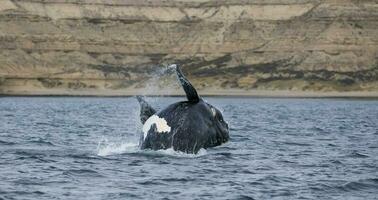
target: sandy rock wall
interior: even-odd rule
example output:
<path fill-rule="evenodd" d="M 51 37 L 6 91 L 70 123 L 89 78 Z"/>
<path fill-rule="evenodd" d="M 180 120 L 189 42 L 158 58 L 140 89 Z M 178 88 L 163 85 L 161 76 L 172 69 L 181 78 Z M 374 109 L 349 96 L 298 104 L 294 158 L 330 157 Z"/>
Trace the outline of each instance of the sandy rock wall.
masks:
<path fill-rule="evenodd" d="M 360 1 L 354 0 L 267 0 L 240 1 L 174 0 L 136 0 L 132 1 L 112 0 L 0 0 L 0 94 L 57 94 L 69 91 L 136 91 L 144 87 L 145 83 L 151 76 L 157 65 L 177 63 L 182 65 L 184 71 L 198 88 L 245 89 L 315 91 L 378 91 L 378 2 L 371 0 Z"/>

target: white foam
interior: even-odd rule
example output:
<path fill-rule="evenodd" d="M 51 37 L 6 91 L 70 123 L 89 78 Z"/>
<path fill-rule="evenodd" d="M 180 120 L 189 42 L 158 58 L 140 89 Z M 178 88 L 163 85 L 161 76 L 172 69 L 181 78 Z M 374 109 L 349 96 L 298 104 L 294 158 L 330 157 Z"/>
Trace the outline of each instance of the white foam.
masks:
<path fill-rule="evenodd" d="M 131 142 L 124 143 L 120 143 L 110 142 L 109 143 L 107 139 L 102 139 L 99 143 L 97 149 L 97 155 L 105 157 L 106 156 L 116 155 L 128 153 L 134 153 L 153 154 L 164 155 L 176 157 L 193 158 L 199 157 L 202 156 L 207 155 L 207 151 L 204 149 L 200 149 L 198 153 L 196 154 L 190 154 L 183 152 L 179 151 L 175 151 L 173 148 L 158 150 L 157 151 L 151 150 L 142 150 L 140 149 L 138 144 L 136 143 L 129 143 Z"/>
<path fill-rule="evenodd" d="M 177 157 L 186 157 L 191 158 L 203 156 L 207 154 L 207 151 L 205 149 L 201 149 L 196 153 L 198 154 L 190 154 L 183 152 L 179 151 L 175 151 L 173 148 L 169 148 L 169 149 L 153 151 L 156 153 L 166 155 Z"/>
<path fill-rule="evenodd" d="M 139 151 L 139 149 L 138 144 L 134 143 L 118 143 L 120 144 L 114 143 L 109 143 L 103 144 L 100 142 L 97 149 L 97 155 L 100 156 L 105 156 L 121 154 L 126 153 L 131 153 Z"/>
<path fill-rule="evenodd" d="M 171 131 L 171 127 L 167 124 L 167 121 L 163 118 L 158 117 L 160 116 L 154 115 L 147 119 L 147 120 L 144 124 L 142 129 L 144 134 L 144 140 L 147 136 L 148 132 L 153 124 L 155 124 L 157 129 L 157 132 L 160 133 L 168 133 Z"/>

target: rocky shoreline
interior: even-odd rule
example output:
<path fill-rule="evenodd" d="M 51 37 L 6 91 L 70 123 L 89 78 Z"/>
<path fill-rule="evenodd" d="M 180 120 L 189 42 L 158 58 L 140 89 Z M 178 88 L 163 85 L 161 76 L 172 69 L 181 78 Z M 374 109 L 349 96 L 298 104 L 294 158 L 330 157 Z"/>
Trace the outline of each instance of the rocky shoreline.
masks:
<path fill-rule="evenodd" d="M 344 92 L 324 92 L 302 91 L 286 91 L 278 90 L 280 91 L 264 90 L 219 90 L 200 90 L 199 92 L 201 96 L 210 97 L 237 97 L 268 98 L 359 98 L 378 99 L 378 91 L 366 91 Z M 37 91 L 18 93 L 20 92 L 14 93 L 0 94 L 0 97 L 13 96 L 38 97 L 129 97 L 138 95 L 155 96 L 184 96 L 183 92 L 179 90 L 172 91 L 172 90 L 164 92 L 160 91 L 156 92 L 147 92 L 143 90 L 123 90 L 119 91 L 111 90 L 105 90 L 101 91 L 97 90 L 85 90 L 87 91 L 79 90 L 49 90 L 47 91 Z"/>
<path fill-rule="evenodd" d="M 179 64 L 192 82 L 200 89 L 214 88 L 218 90 L 231 91 L 290 91 L 295 94 L 297 91 L 326 93 L 330 92 L 351 93 L 358 91 L 365 91 L 370 94 L 378 91 L 378 7 L 375 0 L 358 1 L 350 0 L 283 0 L 255 1 L 171 0 L 141 1 L 101 0 L 0 0 L 0 94 L 55 94 L 60 92 L 65 95 L 69 92 L 75 94 L 81 91 L 90 91 L 95 94 L 120 93 L 131 93 L 144 87 L 159 66 L 175 63 Z"/>

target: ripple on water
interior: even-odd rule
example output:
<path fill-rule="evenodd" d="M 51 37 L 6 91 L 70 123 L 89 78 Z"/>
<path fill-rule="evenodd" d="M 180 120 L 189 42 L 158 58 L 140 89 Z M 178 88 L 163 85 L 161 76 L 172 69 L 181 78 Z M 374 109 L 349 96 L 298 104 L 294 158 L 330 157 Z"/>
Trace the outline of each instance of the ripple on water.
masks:
<path fill-rule="evenodd" d="M 46 140 L 45 140 L 41 138 L 36 139 L 30 140 L 26 143 L 29 144 L 33 144 L 42 146 L 46 145 L 47 146 L 54 146 L 56 145 L 51 142 Z"/>
<path fill-rule="evenodd" d="M 18 143 L 13 142 L 0 140 L 0 145 L 15 145 Z"/>
<path fill-rule="evenodd" d="M 339 189 L 346 191 L 359 191 L 372 190 L 376 192 L 377 192 L 378 184 L 378 178 L 372 178 L 368 179 L 362 179 L 355 181 L 351 181 L 342 185 L 343 186 L 338 186 L 338 190 Z"/>
<path fill-rule="evenodd" d="M 69 169 L 71 170 L 66 170 L 62 172 L 63 175 L 67 175 L 76 177 L 77 176 L 94 177 L 92 178 L 97 177 L 104 177 L 104 175 L 103 175 L 99 172 L 95 170 L 89 169 Z"/>
<path fill-rule="evenodd" d="M 352 152 L 347 155 L 346 156 L 346 157 L 357 158 L 367 158 L 370 156 L 357 152 L 358 151 L 354 151 Z"/>

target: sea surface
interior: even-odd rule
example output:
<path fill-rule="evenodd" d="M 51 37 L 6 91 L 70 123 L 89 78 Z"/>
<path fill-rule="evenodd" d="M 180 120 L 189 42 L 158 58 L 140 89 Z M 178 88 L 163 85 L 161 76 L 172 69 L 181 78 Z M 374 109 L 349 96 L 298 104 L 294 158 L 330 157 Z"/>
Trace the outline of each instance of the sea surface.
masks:
<path fill-rule="evenodd" d="M 222 146 L 201 151 L 196 155 L 175 152 L 171 149 L 159 151 L 139 150 L 137 144 L 141 128 L 139 117 L 139 106 L 135 98 L 33 97 L 1 97 L 0 102 L 0 199 L 181 199 L 341 199 L 378 199 L 378 100 L 340 99 L 288 99 L 266 98 L 205 98 L 208 102 L 219 108 L 230 125 L 230 141 Z M 150 98 L 148 101 L 157 108 L 163 108 L 173 102 L 184 100 L 184 97 Z"/>

